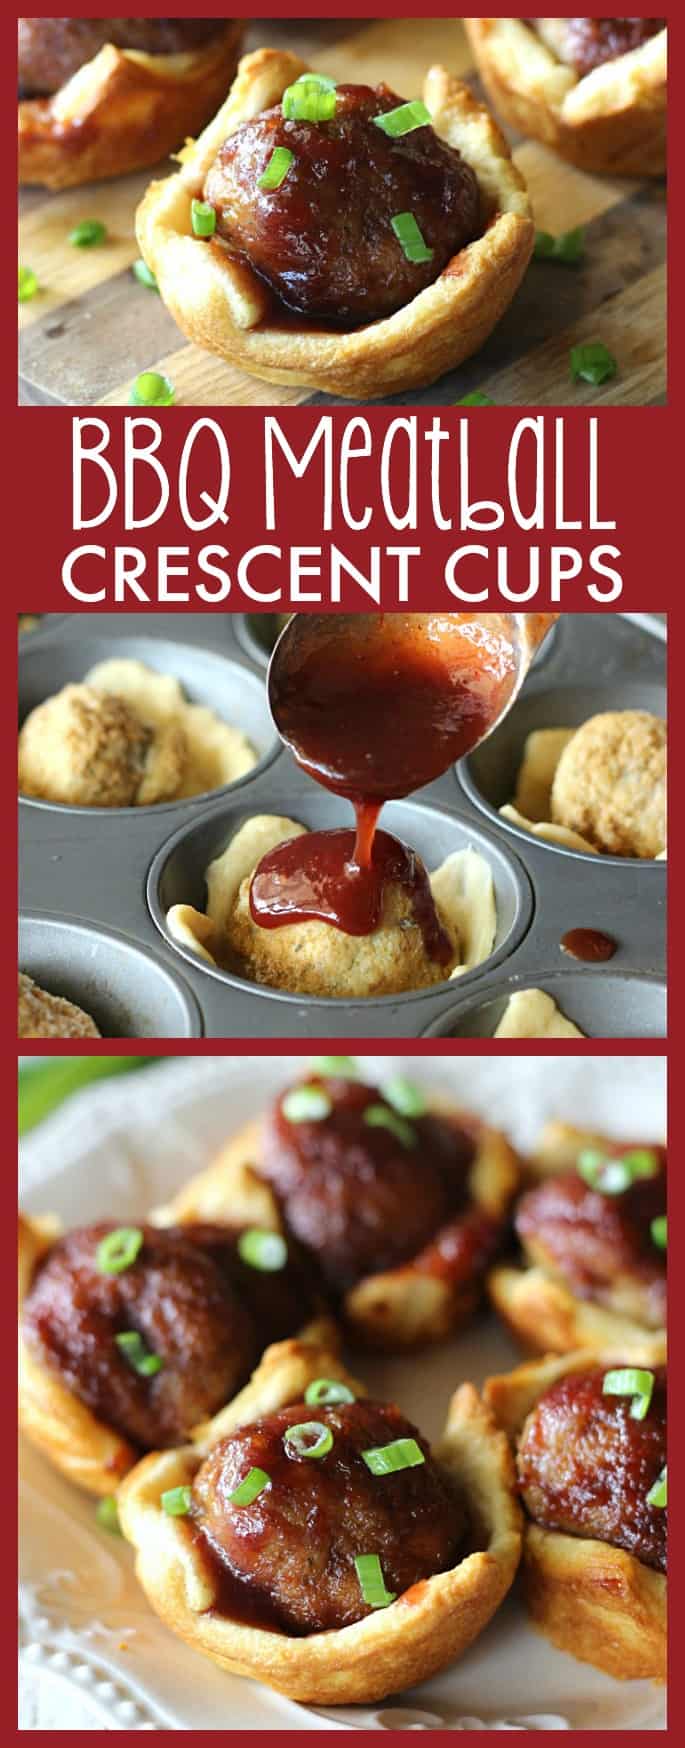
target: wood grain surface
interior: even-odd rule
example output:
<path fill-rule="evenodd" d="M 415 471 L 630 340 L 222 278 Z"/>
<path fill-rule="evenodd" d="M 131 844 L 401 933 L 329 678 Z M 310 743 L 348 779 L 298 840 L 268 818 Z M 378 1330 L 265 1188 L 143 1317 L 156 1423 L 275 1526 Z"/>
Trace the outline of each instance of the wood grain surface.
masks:
<path fill-rule="evenodd" d="M 663 184 L 584 175 L 535 142 L 513 139 L 514 155 L 528 183 L 538 228 L 558 233 L 581 225 L 587 228 L 584 262 L 574 269 L 543 261 L 533 263 L 509 310 L 480 353 L 428 390 L 394 397 L 389 403 L 446 405 L 479 388 L 500 405 L 663 404 L 666 392 L 666 204 Z M 134 210 L 152 175 L 147 172 L 54 195 L 38 188 L 20 191 L 20 262 L 36 271 L 41 291 L 19 308 L 20 403 L 48 405 L 127 404 L 133 378 L 144 369 L 162 370 L 173 380 L 178 403 L 197 406 L 335 404 L 328 396 L 261 383 L 186 342 L 156 292 L 141 286 L 130 271 L 138 255 L 134 232 Z M 317 68 L 345 81 L 386 82 L 407 99 L 419 93 L 426 68 L 439 60 L 479 89 L 471 54 L 460 20 L 404 19 L 359 24 L 358 20 L 262 22 L 249 26 L 246 47 L 288 44 Z M 603 341 L 618 359 L 618 375 L 601 388 L 571 382 L 568 349 L 579 341 Z M 107 224 L 107 240 L 97 248 L 79 249 L 68 244 L 68 232 L 79 220 L 94 217 Z"/>

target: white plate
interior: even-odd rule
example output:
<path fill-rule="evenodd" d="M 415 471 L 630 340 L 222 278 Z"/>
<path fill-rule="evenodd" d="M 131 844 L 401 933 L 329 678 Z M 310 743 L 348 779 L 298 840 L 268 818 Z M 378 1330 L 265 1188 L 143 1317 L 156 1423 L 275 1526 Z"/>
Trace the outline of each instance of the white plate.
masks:
<path fill-rule="evenodd" d="M 375 1709 L 309 1710 L 283 1699 L 256 1683 L 223 1674 L 168 1634 L 151 1613 L 135 1582 L 128 1548 L 96 1527 L 93 1503 L 55 1475 L 41 1457 L 24 1445 L 21 1500 L 22 1729 L 298 1730 L 345 1729 L 661 1730 L 665 1728 L 663 1692 L 647 1683 L 618 1683 L 558 1652 L 529 1628 L 515 1592 L 465 1659 L 432 1681 Z M 302 1057 L 181 1058 L 87 1090 L 26 1139 L 21 1148 L 21 1201 L 29 1213 L 56 1211 L 68 1225 L 110 1214 L 124 1219 L 139 1215 L 206 1163 L 228 1132 L 260 1109 L 277 1088 L 300 1071 Z M 665 1129 L 665 1061 L 654 1057 L 367 1058 L 369 1079 L 393 1067 L 444 1089 L 508 1130 L 519 1145 L 528 1146 L 546 1117 L 561 1116 L 629 1137 L 659 1138 Z M 515 1349 L 493 1320 L 483 1320 L 458 1340 L 415 1358 L 373 1361 L 359 1367 L 378 1394 L 395 1398 L 431 1438 L 441 1430 L 448 1396 L 462 1377 L 480 1381 L 517 1360 Z"/>

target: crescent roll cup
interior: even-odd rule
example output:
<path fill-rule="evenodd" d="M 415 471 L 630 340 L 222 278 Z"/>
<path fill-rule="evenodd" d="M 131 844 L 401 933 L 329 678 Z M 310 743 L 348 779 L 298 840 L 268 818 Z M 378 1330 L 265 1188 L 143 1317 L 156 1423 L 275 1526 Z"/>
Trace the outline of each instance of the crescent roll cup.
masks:
<path fill-rule="evenodd" d="M 666 1576 L 642 1564 L 633 1554 L 594 1539 L 549 1531 L 530 1521 L 524 1523 L 521 1580 L 526 1603 L 534 1625 L 560 1649 L 618 1679 L 653 1679 L 662 1683 L 666 1677 Z M 512 1373 L 487 1380 L 483 1399 L 513 1443 L 539 1398 L 561 1377 L 587 1369 L 589 1361 L 586 1351 L 558 1358 L 551 1357 L 523 1365 Z M 621 1349 L 594 1355 L 591 1363 L 613 1365 L 626 1357 Z"/>
<path fill-rule="evenodd" d="M 19 1422 L 22 1433 L 70 1481 L 91 1494 L 105 1496 L 114 1492 L 123 1476 L 139 1459 L 140 1453 L 130 1442 L 101 1420 L 73 1394 L 57 1373 L 43 1364 L 24 1340 L 19 1330 Z M 20 1316 L 36 1267 L 62 1233 L 61 1223 L 53 1215 L 34 1220 L 20 1214 L 18 1246 L 19 1310 Z M 334 1348 L 337 1344 L 337 1332 L 332 1319 L 322 1316 L 303 1328 L 299 1339 L 321 1341 Z"/>
<path fill-rule="evenodd" d="M 500 116 L 515 129 L 542 142 L 583 170 L 610 175 L 655 176 L 663 174 L 666 166 L 666 101 L 667 49 L 665 28 L 632 50 L 600 65 L 582 77 L 559 60 L 521 18 L 466 18 L 464 22 L 483 83 Z"/>
<path fill-rule="evenodd" d="M 322 1349 L 291 1341 L 270 1347 L 246 1389 L 203 1429 L 200 1441 L 176 1451 L 150 1454 L 129 1474 L 119 1493 L 119 1513 L 124 1535 L 135 1546 L 137 1575 L 153 1609 L 176 1634 L 228 1672 L 251 1676 L 300 1702 L 331 1704 L 370 1703 L 428 1678 L 460 1657 L 487 1624 L 512 1584 L 520 1555 L 521 1523 L 509 1446 L 471 1385 L 464 1383 L 451 1400 L 444 1437 L 433 1454 L 462 1490 L 481 1545 L 451 1569 L 413 1586 L 392 1604 L 345 1628 L 301 1637 L 244 1624 L 215 1608 L 217 1578 L 187 1520 L 165 1516 L 160 1504 L 163 1491 L 189 1483 L 212 1446 L 236 1429 L 302 1399 L 307 1385 L 323 1374 L 351 1384 L 358 1396 L 366 1393 L 347 1375 L 338 1358 Z"/>
<path fill-rule="evenodd" d="M 666 1358 L 666 1329 L 650 1330 L 609 1309 L 576 1297 L 570 1287 L 538 1265 L 527 1265 L 524 1260 L 523 1265 L 499 1264 L 488 1274 L 487 1289 L 494 1308 L 523 1346 L 537 1354 L 568 1354 L 582 1349 L 589 1353 L 611 1348 L 628 1360 L 648 1366 L 663 1363 Z M 605 1146 L 607 1137 L 554 1120 L 545 1126 L 526 1169 L 532 1184 L 574 1168 L 581 1149 Z"/>
<path fill-rule="evenodd" d="M 439 1340 L 461 1327 L 471 1316 L 481 1297 L 482 1281 L 450 1282 L 448 1264 L 435 1272 L 430 1265 L 432 1245 L 401 1266 L 362 1278 L 345 1293 L 341 1308 L 346 1324 L 365 1345 L 396 1350 Z M 259 1177 L 258 1169 L 261 1150 L 261 1125 L 257 1120 L 241 1128 L 207 1169 L 192 1178 L 169 1205 L 156 1211 L 151 1218 L 160 1225 L 183 1223 L 187 1220 L 248 1224 L 276 1230 L 283 1230 L 279 1207 L 270 1185 Z M 478 1122 L 476 1154 L 469 1175 L 469 1191 L 474 1203 L 493 1218 L 506 1218 L 521 1176 L 516 1154 L 499 1131 Z M 432 1109 L 459 1118 L 459 1111 L 433 1100 Z"/>
<path fill-rule="evenodd" d="M 108 43 L 51 97 L 24 99 L 18 105 L 19 183 L 38 184 L 57 190 L 144 169 L 160 161 L 200 128 L 220 100 L 234 72 L 244 28 L 240 21 L 228 20 L 206 44 L 188 52 L 161 54 L 119 49 Z"/>
<path fill-rule="evenodd" d="M 181 168 L 166 181 L 152 183 L 138 209 L 135 227 L 142 256 L 156 276 L 161 296 L 187 338 L 264 381 L 312 388 L 354 399 L 371 398 L 430 384 L 480 349 L 508 306 L 526 270 L 535 240 L 527 190 L 496 124 L 465 86 L 438 66 L 428 71 L 423 96 L 438 136 L 460 151 L 477 176 L 482 202 L 482 234 L 450 261 L 436 281 L 393 315 L 349 332 L 335 332 L 300 317 L 285 322 L 267 287 L 247 263 L 232 259 L 221 239 L 200 240 L 191 233 L 191 202 L 201 196 L 205 177 L 223 142 L 244 123 L 280 101 L 286 88 L 306 70 L 304 63 L 290 53 L 263 49 L 243 58 L 228 96 L 206 130 L 180 154 Z"/>

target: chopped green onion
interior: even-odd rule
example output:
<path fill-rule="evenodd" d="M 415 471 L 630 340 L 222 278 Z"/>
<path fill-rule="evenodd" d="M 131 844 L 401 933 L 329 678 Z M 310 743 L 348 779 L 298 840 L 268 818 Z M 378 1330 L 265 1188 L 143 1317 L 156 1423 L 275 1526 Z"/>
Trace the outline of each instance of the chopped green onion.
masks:
<path fill-rule="evenodd" d="M 392 217 L 390 222 L 394 233 L 400 244 L 406 259 L 413 264 L 419 264 L 427 262 L 432 259 L 434 251 L 426 244 L 414 215 L 410 212 L 405 212 Z"/>
<path fill-rule="evenodd" d="M 594 1147 L 581 1150 L 577 1163 L 578 1173 L 591 1188 L 608 1195 L 620 1195 L 637 1180 L 654 1177 L 658 1171 L 658 1158 L 652 1150 L 636 1149 L 615 1160 Z"/>
<path fill-rule="evenodd" d="M 597 387 L 616 375 L 618 363 L 602 342 L 582 344 L 572 347 L 570 353 L 570 374 L 574 381 L 583 380 Z"/>
<path fill-rule="evenodd" d="M 191 203 L 191 221 L 193 233 L 198 238 L 210 238 L 216 230 L 216 213 L 213 207 L 208 203 L 194 198 Z"/>
<path fill-rule="evenodd" d="M 412 1438 L 402 1438 L 391 1442 L 384 1446 L 372 1448 L 361 1453 L 365 1463 L 372 1474 L 382 1476 L 425 1464 L 425 1456 L 416 1440 Z"/>
<path fill-rule="evenodd" d="M 140 258 L 133 263 L 132 270 L 134 276 L 141 284 L 150 289 L 158 290 L 158 286 L 156 277 L 144 260 Z"/>
<path fill-rule="evenodd" d="M 30 301 L 37 293 L 39 289 L 39 282 L 36 274 L 31 268 L 19 265 L 18 270 L 18 302 Z"/>
<path fill-rule="evenodd" d="M 283 1114 L 289 1122 L 297 1123 L 307 1121 L 322 1121 L 330 1115 L 333 1107 L 329 1095 L 321 1088 L 308 1085 L 293 1089 L 284 1096 L 281 1107 Z"/>
<path fill-rule="evenodd" d="M 120 1274 L 129 1269 L 137 1259 L 143 1244 L 144 1236 L 140 1228 L 122 1227 L 111 1232 L 102 1239 L 96 1250 L 96 1266 L 99 1272 L 107 1274 Z"/>
<path fill-rule="evenodd" d="M 425 104 L 420 100 L 413 100 L 373 118 L 374 124 L 391 138 L 399 138 L 425 125 L 430 125 L 432 118 Z"/>
<path fill-rule="evenodd" d="M 264 172 L 258 180 L 257 186 L 264 191 L 273 191 L 279 188 L 287 176 L 294 159 L 294 153 L 287 148 L 279 146 L 274 148 Z"/>
<path fill-rule="evenodd" d="M 414 1147 L 417 1139 L 416 1134 L 412 1126 L 394 1111 L 382 1104 L 372 1104 L 364 1111 L 363 1120 L 368 1126 L 385 1128 L 407 1149 Z"/>
<path fill-rule="evenodd" d="M 359 1079 L 359 1067 L 353 1058 L 348 1056 L 322 1056 L 314 1059 L 312 1066 L 314 1072 L 324 1077 L 352 1079 Z"/>
<path fill-rule="evenodd" d="M 659 1162 L 656 1154 L 652 1149 L 640 1148 L 631 1151 L 623 1155 L 623 1162 L 630 1168 L 632 1178 L 649 1179 L 657 1175 L 659 1170 Z"/>
<path fill-rule="evenodd" d="M 666 1508 L 667 1504 L 667 1468 L 665 1465 L 659 1477 L 652 1487 L 647 1495 L 647 1503 L 652 1506 L 661 1509 Z"/>
<path fill-rule="evenodd" d="M 270 1483 L 270 1475 L 259 1467 L 252 1467 L 245 1478 L 228 1496 L 228 1502 L 235 1507 L 240 1508 L 246 1507 L 253 1503 Z"/>
<path fill-rule="evenodd" d="M 115 1342 L 132 1369 L 140 1376 L 149 1377 L 156 1375 L 163 1367 L 163 1361 L 160 1356 L 147 1349 L 138 1331 L 128 1331 L 115 1335 Z"/>
<path fill-rule="evenodd" d="M 633 1398 L 630 1410 L 631 1417 L 637 1420 L 643 1420 L 646 1416 L 652 1397 L 654 1385 L 654 1374 L 650 1371 L 634 1368 L 623 1368 L 607 1372 L 603 1380 L 603 1394 L 621 1396 L 630 1394 Z"/>
<path fill-rule="evenodd" d="M 567 265 L 576 265 L 583 259 L 585 235 L 583 228 L 578 228 L 556 236 L 548 232 L 537 231 L 533 254 L 534 259 L 547 259 Z"/>
<path fill-rule="evenodd" d="M 384 1082 L 381 1089 L 385 1100 L 403 1117 L 420 1117 L 426 1113 L 427 1105 L 423 1092 L 407 1077 L 397 1075 Z"/>
<path fill-rule="evenodd" d="M 305 73 L 286 89 L 282 98 L 282 113 L 287 120 L 305 120 L 313 122 L 323 122 L 333 119 L 336 113 L 337 103 L 335 82 L 320 74 Z"/>
<path fill-rule="evenodd" d="M 161 1494 L 161 1505 L 164 1512 L 169 1516 L 178 1517 L 187 1515 L 190 1509 L 192 1497 L 191 1487 L 187 1485 L 181 1485 L 165 1491 Z"/>
<path fill-rule="evenodd" d="M 140 374 L 134 381 L 129 399 L 130 404 L 145 406 L 164 406 L 173 404 L 175 400 L 175 391 L 169 379 L 163 375 L 152 371 L 147 371 Z"/>
<path fill-rule="evenodd" d="M 96 1520 L 100 1527 L 112 1534 L 121 1534 L 117 1503 L 115 1495 L 111 1494 L 105 1496 L 98 1501 L 95 1514 Z"/>
<path fill-rule="evenodd" d="M 304 1394 L 304 1400 L 308 1405 L 317 1406 L 338 1403 L 350 1403 L 356 1400 L 354 1393 L 345 1384 L 338 1380 L 327 1378 L 319 1378 L 311 1382 L 307 1387 Z"/>
<path fill-rule="evenodd" d="M 454 404 L 464 406 L 492 406 L 496 404 L 491 398 L 481 391 L 475 390 L 463 397 Z"/>
<path fill-rule="evenodd" d="M 238 1252 L 242 1260 L 251 1267 L 265 1273 L 278 1272 L 286 1265 L 288 1254 L 286 1241 L 280 1233 L 266 1229 L 250 1228 L 240 1234 L 237 1245 Z"/>
<path fill-rule="evenodd" d="M 660 1215 L 653 1219 L 650 1226 L 650 1234 L 655 1245 L 660 1249 L 665 1251 L 667 1248 L 667 1215 Z"/>
<path fill-rule="evenodd" d="M 365 1554 L 355 1557 L 355 1567 L 363 1599 L 367 1606 L 375 1609 L 386 1607 L 396 1599 L 396 1594 L 387 1590 L 379 1557 L 375 1554 Z"/>
<path fill-rule="evenodd" d="M 108 234 L 105 224 L 97 220 L 85 220 L 76 225 L 69 234 L 69 243 L 76 247 L 92 247 L 102 242 Z"/>
<path fill-rule="evenodd" d="M 287 1454 L 299 1457 L 319 1459 L 328 1454 L 333 1447 L 333 1435 L 329 1427 L 319 1421 L 302 1422 L 286 1430 L 283 1440 Z"/>

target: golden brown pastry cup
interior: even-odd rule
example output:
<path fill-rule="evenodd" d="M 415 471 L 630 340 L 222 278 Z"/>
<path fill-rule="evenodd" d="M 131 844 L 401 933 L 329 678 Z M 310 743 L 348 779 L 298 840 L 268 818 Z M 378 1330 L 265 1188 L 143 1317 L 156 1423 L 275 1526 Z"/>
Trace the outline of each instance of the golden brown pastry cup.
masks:
<path fill-rule="evenodd" d="M 430 1677 L 460 1657 L 489 1621 L 511 1586 L 520 1556 L 521 1516 L 515 1492 L 512 1457 L 506 1441 L 470 1383 L 462 1385 L 451 1401 L 444 1438 L 435 1448 L 435 1457 L 457 1480 L 472 1518 L 480 1527 L 481 1549 L 466 1555 L 455 1567 L 412 1587 L 391 1605 L 344 1629 L 297 1637 L 248 1625 L 213 1610 L 214 1573 L 184 1518 L 165 1517 L 160 1504 L 163 1491 L 190 1482 L 210 1448 L 237 1428 L 303 1399 L 307 1384 L 320 1376 L 342 1378 L 361 1396 L 366 1392 L 348 1376 L 337 1356 L 319 1347 L 292 1341 L 270 1347 L 247 1388 L 202 1430 L 196 1443 L 178 1451 L 150 1454 L 130 1473 L 119 1492 L 119 1513 L 124 1534 L 136 1549 L 136 1573 L 153 1609 L 176 1634 L 230 1673 L 251 1676 L 293 1699 L 316 1704 L 371 1703 Z"/>
<path fill-rule="evenodd" d="M 525 1519 L 521 1571 L 522 1590 L 532 1622 L 558 1648 L 616 1678 L 666 1680 L 666 1577 L 623 1550 L 597 1540 L 547 1530 Z M 534 1403 L 560 1378 L 596 1364 L 615 1365 L 626 1357 L 615 1349 L 591 1356 L 584 1352 L 527 1363 L 509 1374 L 489 1378 L 484 1389 L 485 1403 L 514 1444 Z"/>

